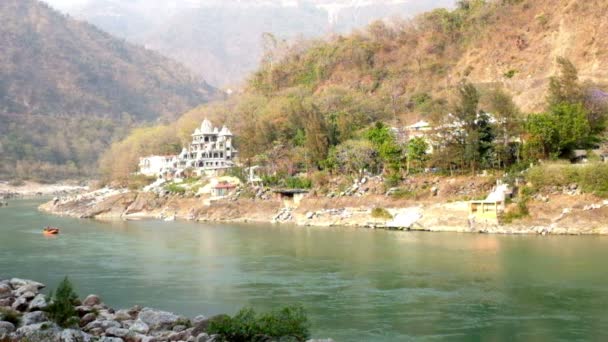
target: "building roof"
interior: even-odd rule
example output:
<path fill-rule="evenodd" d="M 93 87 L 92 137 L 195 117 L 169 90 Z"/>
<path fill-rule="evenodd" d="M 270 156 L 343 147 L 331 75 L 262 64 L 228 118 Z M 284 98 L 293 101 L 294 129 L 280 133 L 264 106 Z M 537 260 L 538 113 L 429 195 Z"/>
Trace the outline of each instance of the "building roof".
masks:
<path fill-rule="evenodd" d="M 408 129 L 412 129 L 429 128 L 430 126 L 430 124 L 426 121 L 422 120 L 420 121 L 415 123 L 409 126 L 407 126 Z"/>
<path fill-rule="evenodd" d="M 201 125 L 200 132 L 203 134 L 208 134 L 213 132 L 213 126 L 211 122 L 209 120 L 205 119 Z"/>
<path fill-rule="evenodd" d="M 278 193 L 280 194 L 287 195 L 300 194 L 307 193 L 310 191 L 303 189 L 278 189 L 273 191 L 275 192 L 273 193 Z"/>
<path fill-rule="evenodd" d="M 223 126 L 221 131 L 219 133 L 220 136 L 232 136 L 232 134 L 229 129 L 225 126 Z"/>
<path fill-rule="evenodd" d="M 237 187 L 235 184 L 227 183 L 218 183 L 215 187 L 214 185 L 214 189 L 233 189 Z"/>

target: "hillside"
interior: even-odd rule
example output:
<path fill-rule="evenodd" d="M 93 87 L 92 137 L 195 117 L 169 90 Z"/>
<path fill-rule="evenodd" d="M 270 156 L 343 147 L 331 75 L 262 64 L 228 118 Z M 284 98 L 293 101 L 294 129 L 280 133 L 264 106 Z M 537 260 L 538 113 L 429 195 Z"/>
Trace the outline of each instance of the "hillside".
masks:
<path fill-rule="evenodd" d="M 155 53 L 117 39 L 88 24 L 76 21 L 53 10 L 46 5 L 34 0 L 5 0 L 0 3 L 0 45 L 2 49 L 0 56 L 0 158 L 3 162 L 0 168 L 0 174 L 14 174 L 18 163 L 23 169 L 39 163 L 39 167 L 54 169 L 69 165 L 70 173 L 94 167 L 97 156 L 113 139 L 123 136 L 129 127 L 145 122 L 171 119 L 189 108 L 201 104 L 214 95 L 215 90 L 200 79 L 195 78 L 183 67 Z"/>
<path fill-rule="evenodd" d="M 82 7 L 69 10 L 74 16 L 90 22 L 112 34 L 146 46 L 183 63 L 191 69 L 206 77 L 210 83 L 219 86 L 232 86 L 241 84 L 247 75 L 258 67 L 264 49 L 262 34 L 271 33 L 280 39 L 311 38 L 333 33 L 348 33 L 354 28 L 362 27 L 377 19 L 397 16 L 408 17 L 436 7 L 453 5 L 454 0 L 438 0 L 428 1 L 406 0 L 345 1 L 327 0 L 272 1 L 264 0 L 241 1 L 231 0 L 158 1 L 144 0 L 124 1 L 110 0 L 89 1 Z"/>
<path fill-rule="evenodd" d="M 454 98 L 467 92 L 475 99 L 464 110 L 474 115 L 477 110 L 502 111 L 518 128 L 528 114 L 548 109 L 547 96 L 550 77 L 560 74 L 556 57 L 566 57 L 579 71 L 580 81 L 586 89 L 603 89 L 608 82 L 608 39 L 605 35 L 608 1 L 554 0 L 481 1 L 462 1 L 456 10 L 439 9 L 421 15 L 412 20 L 391 23 L 377 22 L 360 32 L 324 40 L 300 41 L 287 46 L 279 46 L 266 56 L 263 64 L 250 78 L 247 90 L 224 103 L 200 107 L 184 115 L 176 124 L 160 128 L 172 144 L 187 143 L 188 135 L 203 118 L 210 117 L 217 124 L 226 123 L 239 138 L 242 161 L 268 164 L 274 170 L 305 170 L 312 166 L 323 169 L 333 167 L 337 153 L 357 150 L 361 153 L 382 154 L 387 158 L 399 158 L 399 149 L 383 150 L 386 146 L 370 147 L 366 137 L 372 124 L 379 121 L 402 127 L 420 119 L 432 121 L 449 120 L 447 113 L 460 110 Z M 135 170 L 136 155 L 166 150 L 166 146 L 151 144 L 156 133 L 138 132 L 137 136 L 116 145 L 106 156 L 106 160 L 114 160 L 117 155 L 126 155 L 121 171 L 110 166 L 111 176 L 115 178 Z M 602 132 L 605 102 L 601 104 L 582 120 L 593 126 L 587 131 Z M 437 164 L 462 155 L 465 144 L 458 144 L 456 150 L 433 155 Z M 460 87 L 464 79 L 469 81 L 473 90 Z M 606 93 L 598 90 L 599 98 L 605 99 Z M 510 154 L 510 161 L 520 157 Z"/>
<path fill-rule="evenodd" d="M 537 0 L 492 1 L 486 4 L 482 1 L 470 0 L 464 8 L 453 11 L 438 9 L 420 16 L 413 21 L 393 25 L 375 24 L 365 32 L 313 44 L 308 48 L 289 55 L 285 60 L 260 70 L 254 79 L 254 88 L 275 91 L 303 84 L 318 92 L 329 86 L 342 86 L 377 96 L 408 98 L 425 93 L 445 98 L 451 88 L 464 78 L 482 87 L 501 85 L 511 92 L 517 104 L 525 111 L 537 111 L 543 109 L 544 97 L 549 78 L 557 72 L 556 58 L 560 56 L 568 59 L 578 68 L 581 79 L 601 83 L 608 83 L 608 39 L 604 33 L 608 24 L 604 19 L 608 11 L 608 3 L 603 1 L 559 0 Z M 411 113 L 411 108 L 400 107 L 401 114 Z"/>

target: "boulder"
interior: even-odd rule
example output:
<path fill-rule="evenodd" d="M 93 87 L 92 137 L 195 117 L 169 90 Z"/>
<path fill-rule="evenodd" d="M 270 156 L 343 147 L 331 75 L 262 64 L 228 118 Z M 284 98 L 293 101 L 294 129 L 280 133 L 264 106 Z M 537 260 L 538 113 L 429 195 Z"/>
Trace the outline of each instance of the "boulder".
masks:
<path fill-rule="evenodd" d="M 102 342 L 123 342 L 125 341 L 121 338 L 117 337 L 109 337 L 105 336 L 103 337 L 102 337 L 97 341 Z"/>
<path fill-rule="evenodd" d="M 48 321 L 48 317 L 46 313 L 41 311 L 37 311 L 33 312 L 30 312 L 23 315 L 22 319 L 22 323 L 24 326 L 36 324 L 46 322 Z"/>
<path fill-rule="evenodd" d="M 107 329 L 112 327 L 119 328 L 121 327 L 121 324 L 115 321 L 107 320 L 97 320 L 97 319 L 87 324 L 83 329 L 85 331 L 91 331 L 94 329 L 101 329 L 104 331 L 108 330 Z"/>
<path fill-rule="evenodd" d="M 28 291 L 24 293 L 19 297 L 21 297 L 25 298 L 28 302 L 33 299 L 36 295 L 36 293 L 29 291 Z"/>
<path fill-rule="evenodd" d="M 138 321 L 135 321 L 130 325 L 128 329 L 133 332 L 141 334 L 147 334 L 150 330 L 149 326 L 147 324 L 140 320 L 136 320 Z"/>
<path fill-rule="evenodd" d="M 202 333 L 198 335 L 197 335 L 195 339 L 194 338 L 194 342 L 208 342 L 210 338 L 210 336 L 206 333 Z"/>
<path fill-rule="evenodd" d="M 110 328 L 108 328 L 105 332 L 107 336 L 117 337 L 121 337 L 121 338 L 126 336 L 129 334 L 129 330 L 128 329 L 112 327 Z"/>
<path fill-rule="evenodd" d="M 88 313 L 84 315 L 80 320 L 79 326 L 83 327 L 92 322 L 96 320 L 96 315 L 93 313 Z"/>
<path fill-rule="evenodd" d="M 192 334 L 193 336 L 197 336 L 203 333 L 207 332 L 208 327 L 211 321 L 221 319 L 229 318 L 229 316 L 225 315 L 218 315 L 208 318 L 204 319 L 195 321 L 193 321 L 193 330 Z"/>
<path fill-rule="evenodd" d="M 97 305 L 101 305 L 102 303 L 100 297 L 96 295 L 92 294 L 91 294 L 84 299 L 82 303 L 83 306 L 89 306 L 91 307 Z"/>
<path fill-rule="evenodd" d="M 6 284 L 0 284 L 0 299 L 5 299 L 11 297 L 12 297 L 12 289 L 10 285 Z"/>
<path fill-rule="evenodd" d="M 29 304 L 28 309 L 28 311 L 37 311 L 45 309 L 47 307 L 47 303 L 46 298 L 43 294 L 37 294 L 32 300 Z"/>
<path fill-rule="evenodd" d="M 37 285 L 31 284 L 27 284 L 20 287 L 16 290 L 15 289 L 14 294 L 17 298 L 18 297 L 22 296 L 27 293 L 33 293 L 32 298 L 37 294 L 39 293 L 39 289 Z"/>
<path fill-rule="evenodd" d="M 169 341 L 184 341 L 193 335 L 192 334 L 193 328 L 189 328 L 191 329 L 187 329 L 180 332 L 174 332 L 169 335 L 168 338 Z"/>
<path fill-rule="evenodd" d="M 43 342 L 61 342 L 61 329 L 56 325 L 52 323 L 48 322 L 47 322 L 24 326 L 16 330 L 16 334 L 19 338 L 18 341 Z"/>
<path fill-rule="evenodd" d="M 149 326 L 151 330 L 170 330 L 173 326 L 177 324 L 180 319 L 180 317 L 172 313 L 148 308 L 144 308 L 138 315 L 139 320 L 145 323 Z"/>
<path fill-rule="evenodd" d="M 29 285 L 33 285 L 39 290 L 46 287 L 44 284 L 29 280 L 17 278 L 13 278 L 9 280 L 9 282 L 13 289 L 17 290 L 23 286 Z"/>
<path fill-rule="evenodd" d="M 187 327 L 183 325 L 177 325 L 173 327 L 172 331 L 175 332 L 181 332 L 187 329 Z"/>
<path fill-rule="evenodd" d="M 20 297 L 15 300 L 16 301 L 12 304 L 12 308 L 15 310 L 19 311 L 23 311 L 27 310 L 28 306 L 28 300 L 24 297 Z"/>
<path fill-rule="evenodd" d="M 0 299 L 0 307 L 11 307 L 15 300 L 13 297 L 8 297 L 10 298 Z"/>
<path fill-rule="evenodd" d="M 118 310 L 114 315 L 114 319 L 117 321 L 124 321 L 133 319 L 133 318 L 130 313 L 129 310 Z"/>
<path fill-rule="evenodd" d="M 79 316 L 81 317 L 93 311 L 93 308 L 89 306 L 80 305 L 80 306 L 75 307 L 75 309 Z"/>
<path fill-rule="evenodd" d="M 79 330 L 69 329 L 67 329 L 62 331 L 61 336 L 61 342 L 88 342 L 93 340 L 92 336 L 83 332 Z"/>
<path fill-rule="evenodd" d="M 108 310 L 99 310 L 98 313 L 98 319 L 103 320 L 107 320 L 116 321 L 115 315 Z"/>
<path fill-rule="evenodd" d="M 0 321 L 0 336 L 11 333 L 14 331 L 15 331 L 15 327 L 12 323 L 3 321 Z"/>

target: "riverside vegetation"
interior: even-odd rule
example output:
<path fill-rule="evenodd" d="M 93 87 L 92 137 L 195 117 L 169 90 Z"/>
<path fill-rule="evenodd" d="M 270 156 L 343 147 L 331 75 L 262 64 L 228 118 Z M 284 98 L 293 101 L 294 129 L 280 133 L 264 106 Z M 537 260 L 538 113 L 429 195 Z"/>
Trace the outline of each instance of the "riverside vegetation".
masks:
<path fill-rule="evenodd" d="M 0 341 L 7 342 L 19 341 L 40 342 L 96 341 L 105 342 L 150 342 L 173 341 L 211 342 L 270 341 L 305 341 L 310 336 L 308 319 L 302 307 L 289 307 L 273 312 L 257 314 L 251 309 L 243 309 L 233 316 L 220 315 L 209 318 L 198 316 L 192 319 L 161 311 L 137 306 L 126 310 L 115 310 L 104 304 L 98 296 L 90 295 L 81 301 L 67 277 L 58 286 L 56 291 L 46 296 L 38 292 L 46 286 L 34 281 L 15 278 L 0 281 Z"/>
<path fill-rule="evenodd" d="M 480 43 L 475 37 L 494 34 L 491 28 L 509 14 L 528 17 L 542 10 L 548 2 L 461 0 L 453 11 L 437 10 L 422 15 L 407 24 L 391 25 L 377 22 L 364 31 L 326 41 L 314 41 L 282 51 L 269 52 L 258 71 L 252 75 L 245 91 L 225 101 L 196 108 L 171 124 L 136 130 L 126 139 L 113 145 L 101 159 L 100 168 L 106 182 L 127 186 L 131 174 L 137 170 L 138 157 L 148 154 L 176 153 L 180 146 L 188 142 L 193 129 L 205 116 L 234 128 L 242 162 L 245 166 L 261 164 L 268 175 L 285 179 L 300 174 L 303 179 L 322 181 L 324 175 L 360 178 L 361 169 L 382 176 L 389 189 L 430 168 L 440 175 L 473 175 L 482 170 L 491 170 L 508 175 L 512 179 L 532 163 L 568 160 L 575 150 L 593 150 L 601 147 L 605 137 L 608 97 L 601 83 L 580 80 L 575 64 L 568 58 L 560 57 L 555 60 L 555 73 L 544 78 L 545 94 L 534 88 L 534 103 L 512 97 L 511 80 L 517 77 L 517 72 L 500 72 L 510 76 L 495 82 L 473 82 L 474 71 L 464 72 L 449 63 Z M 446 134 L 432 154 L 427 154 L 428 140 L 415 138 L 404 144 L 390 129 L 421 118 L 448 132 L 454 123 L 459 123 L 463 134 Z M 573 10 L 586 12 L 592 4 L 578 2 Z M 444 81 L 450 70 L 459 79 L 446 86 Z M 536 20 L 531 30 L 542 31 L 547 29 Z M 528 48 L 523 44 L 520 53 Z"/>

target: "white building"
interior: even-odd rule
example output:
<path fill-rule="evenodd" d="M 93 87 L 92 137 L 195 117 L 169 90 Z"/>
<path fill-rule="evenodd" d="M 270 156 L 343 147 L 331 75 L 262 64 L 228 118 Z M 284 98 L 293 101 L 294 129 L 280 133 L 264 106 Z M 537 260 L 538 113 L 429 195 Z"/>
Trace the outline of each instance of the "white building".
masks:
<path fill-rule="evenodd" d="M 139 168 L 141 174 L 152 177 L 153 176 L 157 176 L 164 175 L 168 173 L 174 173 L 176 169 L 178 160 L 176 156 L 148 156 L 140 159 Z"/>
<path fill-rule="evenodd" d="M 233 167 L 238 153 L 233 144 L 233 135 L 227 127 L 218 128 L 213 126 L 211 122 L 205 119 L 201 125 L 192 135 L 192 142 L 188 147 L 184 147 L 181 153 L 177 156 L 149 156 L 140 159 L 140 173 L 151 176 L 153 175 L 165 178 L 180 175 L 187 169 L 189 169 L 198 175 L 211 174 L 216 174 L 220 171 Z"/>

